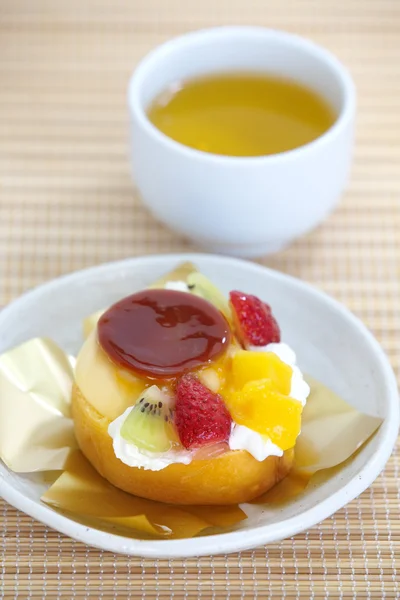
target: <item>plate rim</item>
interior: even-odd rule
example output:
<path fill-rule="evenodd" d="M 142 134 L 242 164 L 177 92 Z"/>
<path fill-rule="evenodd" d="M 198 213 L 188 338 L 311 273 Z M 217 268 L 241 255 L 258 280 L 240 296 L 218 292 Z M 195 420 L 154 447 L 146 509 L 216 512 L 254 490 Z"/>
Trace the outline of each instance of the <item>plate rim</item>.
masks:
<path fill-rule="evenodd" d="M 198 537 L 168 540 L 141 540 L 108 533 L 86 526 L 57 512 L 50 507 L 29 498 L 7 481 L 7 473 L 0 472 L 0 496 L 10 504 L 35 519 L 76 540 L 103 550 L 135 556 L 150 558 L 179 558 L 201 556 L 242 551 L 290 537 L 318 524 L 354 499 L 369 487 L 382 471 L 395 446 L 399 428 L 399 399 L 397 382 L 389 360 L 378 342 L 362 321 L 340 302 L 314 286 L 295 277 L 256 263 L 236 258 L 204 253 L 171 253 L 140 256 L 104 263 L 65 274 L 32 288 L 4 307 L 0 312 L 0 331 L 10 312 L 24 305 L 26 301 L 64 282 L 103 270 L 122 269 L 140 262 L 144 263 L 156 261 L 160 263 L 207 260 L 223 264 L 238 265 L 252 271 L 255 275 L 268 276 L 282 281 L 286 281 L 298 288 L 311 292 L 320 300 L 328 304 L 359 331 L 377 358 L 377 369 L 381 372 L 385 385 L 384 394 L 387 399 L 387 414 L 381 426 L 382 438 L 374 455 L 370 457 L 359 473 L 326 499 L 301 513 L 301 521 L 297 516 L 272 524 L 252 527 L 245 532 L 241 530 Z"/>

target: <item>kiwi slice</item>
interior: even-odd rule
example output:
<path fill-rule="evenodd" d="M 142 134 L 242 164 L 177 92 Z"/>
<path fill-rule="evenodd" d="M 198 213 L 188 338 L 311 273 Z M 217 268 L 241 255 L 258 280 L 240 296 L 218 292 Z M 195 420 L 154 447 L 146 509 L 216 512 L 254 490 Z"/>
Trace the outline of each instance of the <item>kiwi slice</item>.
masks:
<path fill-rule="evenodd" d="M 232 316 L 230 307 L 228 301 L 222 293 L 206 276 L 199 272 L 192 272 L 187 277 L 187 284 L 190 292 L 210 302 L 224 314 L 228 321 L 231 321 Z"/>
<path fill-rule="evenodd" d="M 169 399 L 156 385 L 154 385 L 144 390 L 137 402 L 128 415 L 121 428 L 121 437 L 128 442 L 134 444 L 141 449 L 152 452 L 166 452 L 177 443 L 177 438 L 172 420 L 172 412 Z"/>

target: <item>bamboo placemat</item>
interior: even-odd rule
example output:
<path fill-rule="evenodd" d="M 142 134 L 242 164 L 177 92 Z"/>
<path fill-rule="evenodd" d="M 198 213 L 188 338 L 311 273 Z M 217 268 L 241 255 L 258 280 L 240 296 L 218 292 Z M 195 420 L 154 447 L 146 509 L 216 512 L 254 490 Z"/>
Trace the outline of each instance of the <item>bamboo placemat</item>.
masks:
<path fill-rule="evenodd" d="M 153 46 L 183 31 L 216 24 L 259 24 L 302 33 L 330 48 L 350 67 L 359 92 L 358 134 L 352 181 L 340 207 L 321 228 L 278 255 L 261 262 L 310 281 L 345 303 L 367 323 L 385 348 L 398 375 L 400 366 L 400 292 L 399 271 L 400 183 L 399 172 L 400 144 L 400 4 L 399 0 L 202 0 L 86 0 L 1 0 L 0 15 L 0 304 L 5 304 L 30 287 L 68 271 L 109 260 L 148 253 L 188 250 L 191 246 L 154 222 L 139 203 L 128 173 L 125 91 L 129 74 L 139 58 Z M 0 588 L 4 598 L 267 598 L 389 598 L 400 597 L 400 483 L 399 478 L 400 448 L 373 486 L 359 498 L 315 528 L 286 541 L 239 554 L 184 560 L 143 560 L 97 551 L 54 532 L 2 502 L 0 506 L 1 521 L 0 544 L 2 573 Z"/>

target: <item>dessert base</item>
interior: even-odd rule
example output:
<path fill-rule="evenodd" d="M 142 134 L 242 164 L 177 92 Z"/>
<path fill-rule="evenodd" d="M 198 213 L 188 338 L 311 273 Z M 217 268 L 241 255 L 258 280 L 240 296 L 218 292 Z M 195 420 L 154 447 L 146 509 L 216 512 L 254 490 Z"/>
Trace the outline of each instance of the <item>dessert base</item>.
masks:
<path fill-rule="evenodd" d="M 270 456 L 260 463 L 246 451 L 229 451 L 218 457 L 206 460 L 196 460 L 188 465 L 173 464 L 160 471 L 146 470 L 127 466 L 115 456 L 111 438 L 108 433 L 109 419 L 98 412 L 88 401 L 75 384 L 72 393 L 72 413 L 77 441 L 83 453 L 98 472 L 111 483 L 124 491 L 141 497 L 163 502 L 185 505 L 218 505 L 237 504 L 251 501 L 267 491 L 286 476 L 292 467 L 294 453 L 293 449 L 286 451 L 282 457 Z"/>

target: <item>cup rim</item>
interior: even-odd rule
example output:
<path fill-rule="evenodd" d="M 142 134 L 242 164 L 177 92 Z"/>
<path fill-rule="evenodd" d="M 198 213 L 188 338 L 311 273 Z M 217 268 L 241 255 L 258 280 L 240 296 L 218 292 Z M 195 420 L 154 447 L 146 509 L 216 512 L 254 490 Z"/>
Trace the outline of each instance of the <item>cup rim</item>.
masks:
<path fill-rule="evenodd" d="M 220 26 L 191 31 L 175 37 L 157 46 L 142 58 L 133 72 L 129 81 L 127 94 L 130 113 L 136 117 L 141 127 L 157 142 L 171 151 L 179 153 L 185 157 L 207 162 L 223 164 L 253 164 L 272 163 L 293 158 L 300 154 L 309 153 L 329 143 L 337 134 L 354 116 L 356 104 L 356 92 L 354 83 L 348 70 L 333 53 L 305 37 L 281 30 L 257 26 Z M 162 56 L 204 38 L 220 39 L 238 36 L 247 35 L 267 36 L 284 41 L 287 45 L 305 49 L 320 57 L 336 76 L 343 93 L 343 105 L 334 123 L 321 135 L 312 141 L 290 150 L 274 154 L 255 156 L 239 156 L 225 155 L 203 151 L 186 145 L 171 138 L 158 129 L 149 119 L 139 99 L 139 93 L 149 70 Z"/>

